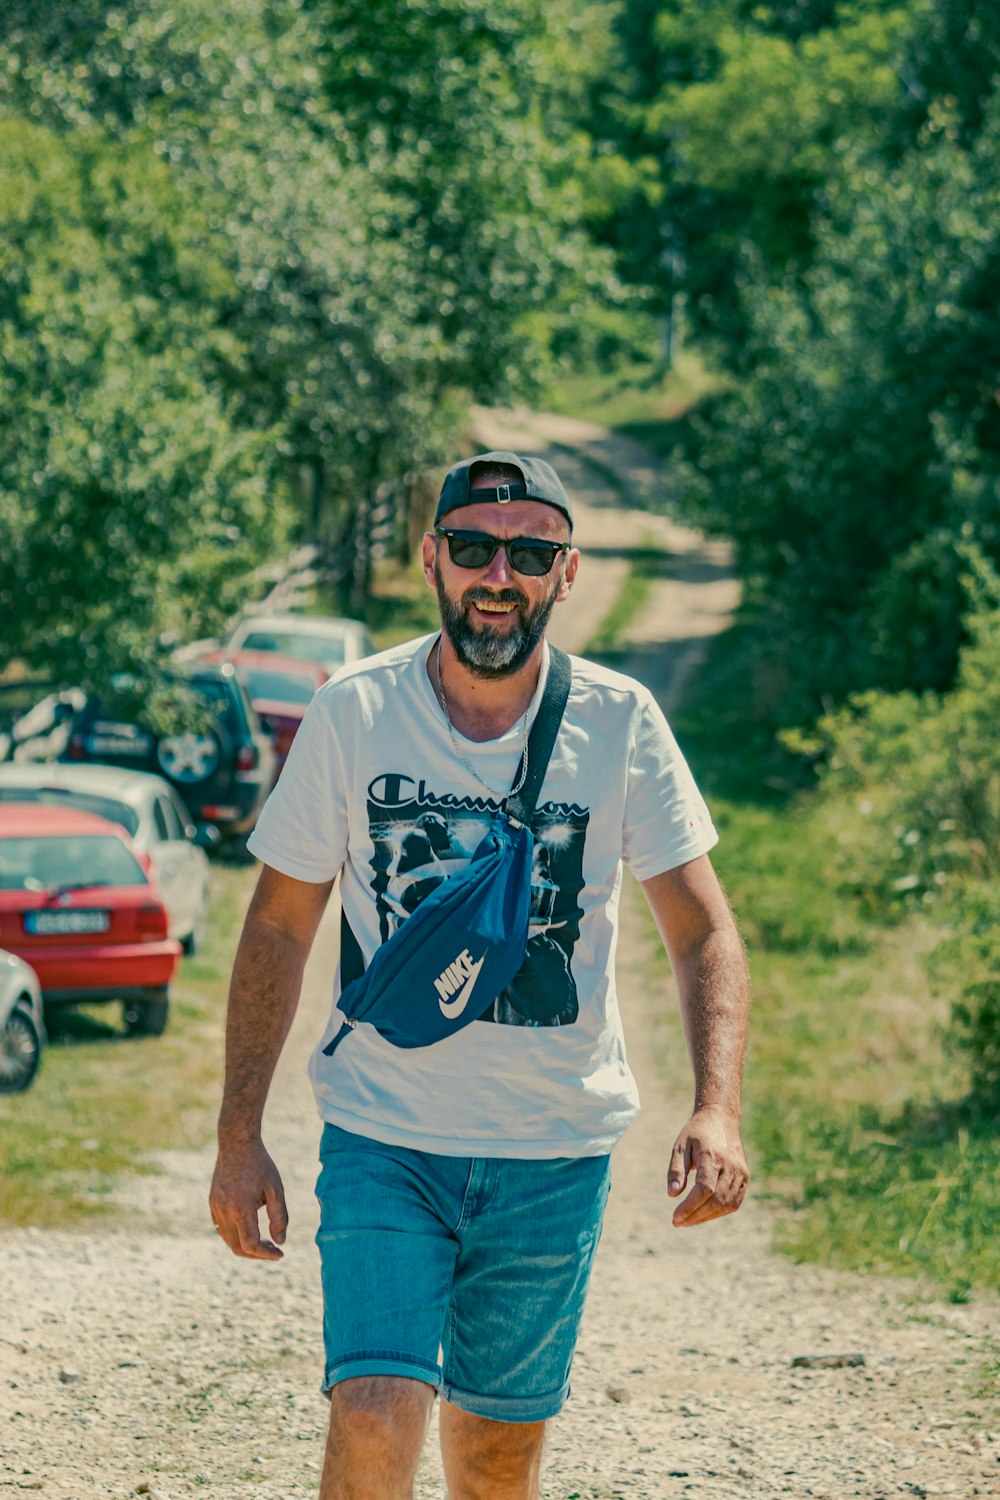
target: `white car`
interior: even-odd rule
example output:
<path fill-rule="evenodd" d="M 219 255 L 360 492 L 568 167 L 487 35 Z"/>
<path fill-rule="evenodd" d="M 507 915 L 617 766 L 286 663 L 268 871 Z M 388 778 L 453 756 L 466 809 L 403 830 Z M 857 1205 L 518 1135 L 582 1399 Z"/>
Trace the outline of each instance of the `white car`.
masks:
<path fill-rule="evenodd" d="M 0 1094 L 20 1092 L 28 1088 L 37 1072 L 46 1038 L 43 1015 L 43 1006 L 38 979 L 29 965 L 13 954 L 0 948 Z"/>
<path fill-rule="evenodd" d="M 375 644 L 364 623 L 348 618 L 283 614 L 279 615 L 257 615 L 240 622 L 222 648 L 228 657 L 237 651 L 271 651 L 319 665 L 330 675 L 340 667 L 375 653 Z"/>
<path fill-rule="evenodd" d="M 0 802 L 44 802 L 92 812 L 124 827 L 140 859 L 149 863 L 148 871 L 160 888 L 168 914 L 169 936 L 180 941 L 186 953 L 194 953 L 202 943 L 207 922 L 209 867 L 204 849 L 219 841 L 217 831 L 193 826 L 189 812 L 170 784 L 157 775 L 99 764 L 38 763 L 0 765 Z"/>

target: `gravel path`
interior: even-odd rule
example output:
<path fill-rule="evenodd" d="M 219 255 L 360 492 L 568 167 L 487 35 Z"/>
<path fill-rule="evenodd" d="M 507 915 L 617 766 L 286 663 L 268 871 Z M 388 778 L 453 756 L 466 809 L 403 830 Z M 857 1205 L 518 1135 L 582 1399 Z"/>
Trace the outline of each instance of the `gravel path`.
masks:
<path fill-rule="evenodd" d="M 624 904 L 620 973 L 631 1059 L 643 1094 L 644 1112 L 615 1155 L 615 1184 L 574 1373 L 574 1398 L 551 1432 L 543 1489 L 547 1500 L 655 1500 L 676 1496 L 761 1500 L 791 1497 L 1000 1496 L 1000 1435 L 996 1405 L 979 1390 L 985 1340 L 1000 1334 L 996 1301 L 960 1306 L 927 1302 L 908 1284 L 790 1264 L 770 1251 L 771 1211 L 750 1198 L 737 1216 L 697 1230 L 673 1231 L 663 1182 L 670 1145 L 688 1101 L 667 1096 L 655 1057 L 679 1044 L 673 997 L 656 993 L 649 926 L 633 887 Z M 285 1175 L 292 1218 L 287 1255 L 277 1268 L 236 1260 L 221 1251 L 203 1207 L 213 1153 L 164 1153 L 153 1175 L 123 1179 L 117 1196 L 123 1212 L 109 1225 L 76 1233 L 6 1231 L 0 1310 L 0 1493 L 26 1489 L 64 1500 L 150 1495 L 272 1500 L 316 1494 L 326 1405 L 317 1394 L 320 1369 L 319 1295 L 312 1195 L 317 1129 L 303 1063 L 325 1015 L 336 952 L 336 911 L 329 912 L 310 961 L 299 1015 L 278 1070 L 265 1138 Z M 626 508 L 599 471 L 559 449 L 550 452 L 579 504 L 578 537 L 586 552 L 578 591 L 554 618 L 553 639 L 578 650 L 607 610 L 627 572 L 629 549 L 654 536 L 675 558 L 671 579 L 655 585 L 634 635 L 634 666 L 671 704 L 736 598 L 722 547 L 650 514 Z M 649 454 L 589 425 L 512 413 L 481 413 L 477 430 L 486 444 L 545 452 L 549 443 L 569 445 L 615 469 L 638 494 L 659 482 Z M 443 1496 L 439 1466 L 430 1444 L 416 1488 L 419 1500 Z M 794 1357 L 856 1354 L 865 1364 L 795 1369 Z"/>

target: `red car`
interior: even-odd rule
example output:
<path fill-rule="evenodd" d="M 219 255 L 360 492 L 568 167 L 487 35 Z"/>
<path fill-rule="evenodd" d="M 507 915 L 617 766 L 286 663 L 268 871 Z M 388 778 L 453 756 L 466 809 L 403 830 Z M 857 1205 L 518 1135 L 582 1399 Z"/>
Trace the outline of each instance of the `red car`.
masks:
<path fill-rule="evenodd" d="M 168 985 L 180 959 L 180 943 L 168 937 L 167 913 L 158 887 L 150 881 L 122 828 L 99 816 L 67 807 L 38 804 L 0 804 L 0 945 L 29 963 L 38 975 L 46 1008 L 69 1001 L 121 1001 L 126 1026 L 133 1033 L 158 1035 L 165 1029 L 168 1013 Z"/>
<path fill-rule="evenodd" d="M 278 775 L 283 766 L 293 739 L 315 690 L 328 680 L 328 673 L 318 664 L 268 651 L 246 650 L 228 654 L 223 651 L 215 651 L 204 658 L 206 662 L 231 661 L 245 679 L 253 706 L 263 726 L 271 736 L 276 756 Z"/>

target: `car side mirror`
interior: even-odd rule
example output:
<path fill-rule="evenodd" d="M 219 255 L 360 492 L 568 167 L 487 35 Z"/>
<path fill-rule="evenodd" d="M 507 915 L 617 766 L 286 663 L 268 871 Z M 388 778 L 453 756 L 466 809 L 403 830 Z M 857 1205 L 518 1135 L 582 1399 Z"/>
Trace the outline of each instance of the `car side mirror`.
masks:
<path fill-rule="evenodd" d="M 222 842 L 222 835 L 218 827 L 213 824 L 201 822 L 193 829 L 192 841 L 199 847 L 209 852 L 218 848 Z"/>

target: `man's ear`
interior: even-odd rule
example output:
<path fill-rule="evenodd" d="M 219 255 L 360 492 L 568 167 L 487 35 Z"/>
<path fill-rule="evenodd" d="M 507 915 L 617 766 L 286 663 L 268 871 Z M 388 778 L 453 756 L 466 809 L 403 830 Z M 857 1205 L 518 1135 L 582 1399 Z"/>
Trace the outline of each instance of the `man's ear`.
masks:
<path fill-rule="evenodd" d="M 555 602 L 563 602 L 569 595 L 575 581 L 580 559 L 579 549 L 573 547 L 566 555 L 566 561 L 562 579 L 556 593 Z"/>
<path fill-rule="evenodd" d="M 425 579 L 429 587 L 436 591 L 435 566 L 437 551 L 437 539 L 434 534 L 428 531 L 424 533 L 422 541 L 422 565 Z"/>

